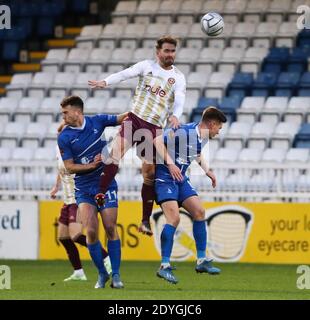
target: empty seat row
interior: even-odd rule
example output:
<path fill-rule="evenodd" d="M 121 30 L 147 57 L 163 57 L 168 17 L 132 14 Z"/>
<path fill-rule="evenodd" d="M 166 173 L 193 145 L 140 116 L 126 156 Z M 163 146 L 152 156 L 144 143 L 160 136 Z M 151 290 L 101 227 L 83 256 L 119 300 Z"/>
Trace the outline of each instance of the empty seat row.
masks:
<path fill-rule="evenodd" d="M 233 0 L 210 0 L 206 2 L 201 0 L 186 0 L 182 1 L 174 0 L 153 1 L 147 0 L 142 1 L 120 1 L 112 14 L 112 21 L 123 24 L 133 21 L 146 24 L 155 21 L 167 23 L 173 21 L 191 22 L 200 18 L 203 12 L 208 12 L 213 11 L 218 12 L 231 21 L 236 21 L 242 19 L 252 21 L 256 21 L 262 18 L 269 19 L 278 19 L 287 18 L 291 16 L 295 17 L 297 7 L 302 4 L 307 4 L 308 0 L 303 1 L 297 0 L 287 0 L 283 1 L 279 0 L 263 0 L 259 1 L 251 0 L 250 1 L 242 0 L 237 1 Z"/>
<path fill-rule="evenodd" d="M 271 72 L 259 72 L 256 77 L 251 73 L 238 73 L 240 72 L 234 74 L 234 76 L 228 86 L 226 92 L 226 96 L 237 96 L 241 97 L 250 96 L 261 96 L 265 97 L 270 96 L 283 96 L 287 97 L 294 96 L 310 96 L 310 72 L 298 73 L 300 72 L 282 72 L 278 74 Z"/>
<path fill-rule="evenodd" d="M 207 45 L 210 47 L 224 47 L 229 46 L 246 48 L 250 46 L 257 47 L 286 46 L 293 47 L 295 43 L 296 37 L 299 31 L 296 27 L 296 21 L 274 22 L 247 22 L 231 23 L 225 20 L 225 27 L 223 33 L 216 37 L 208 37 L 202 32 L 200 23 L 187 24 L 185 23 L 174 23 L 170 24 L 158 23 L 152 23 L 145 25 L 137 23 L 132 23 L 127 25 L 115 24 L 108 24 L 104 27 L 101 25 L 87 26 L 77 38 L 77 47 L 84 49 L 89 49 L 97 47 L 101 48 L 112 49 L 119 47 L 135 49 L 140 47 L 149 48 L 154 48 L 154 43 L 157 38 L 164 34 L 172 34 L 180 39 L 180 46 L 192 47 L 200 49 Z"/>
<path fill-rule="evenodd" d="M 63 97 L 49 97 L 42 99 L 38 97 L 25 97 L 19 100 L 18 98 L 10 97 L 5 97 L 0 99 L 0 122 L 5 123 L 12 120 L 16 122 L 27 123 L 33 121 L 40 123 L 49 123 L 58 120 L 61 112 L 60 103 Z M 113 97 L 109 98 L 101 97 L 91 97 L 85 100 L 85 114 L 109 113 L 116 114 L 124 112 L 131 108 L 130 104 L 131 98 L 129 97 Z"/>

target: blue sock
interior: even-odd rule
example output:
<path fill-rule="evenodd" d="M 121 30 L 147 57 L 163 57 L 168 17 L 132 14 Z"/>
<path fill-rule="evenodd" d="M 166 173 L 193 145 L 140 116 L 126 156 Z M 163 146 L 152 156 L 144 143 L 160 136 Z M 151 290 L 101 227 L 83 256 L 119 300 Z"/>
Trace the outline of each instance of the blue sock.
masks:
<path fill-rule="evenodd" d="M 176 230 L 177 229 L 173 226 L 168 224 L 165 224 L 161 234 L 161 249 L 162 263 L 169 263 L 173 245 L 174 238 L 174 234 Z"/>
<path fill-rule="evenodd" d="M 197 258 L 199 259 L 204 258 L 206 257 L 206 253 L 207 237 L 206 226 L 205 221 L 194 221 L 193 224 L 193 235 L 195 240 L 197 253 Z"/>
<path fill-rule="evenodd" d="M 102 251 L 102 247 L 100 242 L 99 239 L 96 243 L 90 244 L 87 245 L 90 255 L 93 261 L 99 272 L 99 273 L 106 274 L 107 274 L 107 272 L 104 266 L 103 259 Z"/>
<path fill-rule="evenodd" d="M 108 240 L 107 246 L 109 255 L 111 261 L 112 271 L 112 275 L 117 274 L 119 274 L 120 265 L 121 257 L 121 244 L 119 239 L 117 240 Z"/>

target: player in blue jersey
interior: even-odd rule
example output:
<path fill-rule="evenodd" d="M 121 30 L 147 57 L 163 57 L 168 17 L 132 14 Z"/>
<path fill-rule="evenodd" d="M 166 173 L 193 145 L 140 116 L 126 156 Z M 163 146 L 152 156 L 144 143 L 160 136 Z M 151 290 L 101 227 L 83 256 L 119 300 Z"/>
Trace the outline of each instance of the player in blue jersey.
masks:
<path fill-rule="evenodd" d="M 103 169 L 103 165 L 101 157 L 101 153 L 107 142 L 101 136 L 106 126 L 117 126 L 126 118 L 127 113 L 118 116 L 102 114 L 94 116 L 84 116 L 83 110 L 84 106 L 83 101 L 77 96 L 65 97 L 61 103 L 63 119 L 66 125 L 64 129 L 58 137 L 58 144 L 60 151 L 66 170 L 70 173 L 75 174 L 75 192 L 76 202 L 79 208 L 79 214 L 81 222 L 86 229 L 87 244 L 90 255 L 99 272 L 99 276 L 95 288 L 104 288 L 109 276 L 104 266 L 101 245 L 98 236 L 99 221 L 98 220 L 98 211 L 100 212 L 103 224 L 107 235 L 108 241 L 107 245 L 112 267 L 112 288 L 123 288 L 123 284 L 120 278 L 119 272 L 121 256 L 121 246 L 116 227 L 118 202 L 117 195 L 117 185 L 115 180 L 112 181 L 106 194 L 105 203 L 104 207 L 98 207 L 94 199 L 99 189 L 99 180 Z"/>
<path fill-rule="evenodd" d="M 197 263 L 195 270 L 200 273 L 205 272 L 211 274 L 220 274 L 220 269 L 212 266 L 212 259 L 206 258 L 206 245 L 207 239 L 205 219 L 205 211 L 200 201 L 197 193 L 191 184 L 186 174 L 187 169 L 193 160 L 197 161 L 206 174 L 212 181 L 212 186 L 216 187 L 216 178 L 212 172 L 208 167 L 206 159 L 203 155 L 202 150 L 208 141 L 218 134 L 223 124 L 227 121 L 225 116 L 221 111 L 214 107 L 209 107 L 204 110 L 200 123 L 191 123 L 183 125 L 178 129 L 166 129 L 164 134 L 155 139 L 155 145 L 158 153 L 164 161 L 156 165 L 155 182 L 155 190 L 157 198 L 157 202 L 161 207 L 166 218 L 166 222 L 161 234 L 161 253 L 162 259 L 160 268 L 157 272 L 157 276 L 166 280 L 171 283 L 177 283 L 178 281 L 172 271 L 170 264 L 170 258 L 172 250 L 175 231 L 180 221 L 179 206 L 181 206 L 189 212 L 193 220 L 193 234 L 196 246 L 197 254 Z"/>

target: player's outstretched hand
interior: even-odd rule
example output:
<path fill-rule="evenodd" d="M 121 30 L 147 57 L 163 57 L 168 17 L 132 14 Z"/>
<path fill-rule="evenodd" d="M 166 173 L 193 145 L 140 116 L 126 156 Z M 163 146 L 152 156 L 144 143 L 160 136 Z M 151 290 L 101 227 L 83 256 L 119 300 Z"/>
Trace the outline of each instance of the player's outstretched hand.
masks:
<path fill-rule="evenodd" d="M 90 80 L 89 79 L 88 84 L 92 89 L 102 89 L 106 87 L 107 86 L 106 81 L 102 80 L 98 81 L 94 80 Z"/>
<path fill-rule="evenodd" d="M 215 188 L 217 184 L 216 178 L 213 172 L 209 170 L 206 175 L 211 179 L 212 183 L 212 187 Z"/>
<path fill-rule="evenodd" d="M 171 127 L 175 129 L 177 129 L 180 125 L 180 123 L 177 117 L 173 115 L 171 116 L 170 116 L 168 120 L 169 120 L 170 126 Z"/>
<path fill-rule="evenodd" d="M 179 182 L 183 181 L 183 176 L 180 169 L 174 164 L 169 164 L 168 167 L 170 173 L 174 180 L 181 181 Z"/>
<path fill-rule="evenodd" d="M 56 197 L 56 195 L 58 191 L 58 188 L 59 187 L 55 186 L 51 189 L 50 194 L 51 199 L 55 199 Z"/>

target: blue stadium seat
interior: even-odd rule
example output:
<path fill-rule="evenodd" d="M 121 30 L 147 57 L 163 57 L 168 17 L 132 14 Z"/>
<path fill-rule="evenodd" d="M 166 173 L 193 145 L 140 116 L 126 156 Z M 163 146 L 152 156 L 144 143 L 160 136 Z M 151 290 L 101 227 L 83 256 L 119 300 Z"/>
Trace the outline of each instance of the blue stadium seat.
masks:
<path fill-rule="evenodd" d="M 230 96 L 228 97 L 223 97 L 222 101 L 219 104 L 219 108 L 224 112 L 228 119 L 228 122 L 231 122 L 236 121 L 236 111 L 240 106 L 243 98 L 242 98 L 238 96 Z"/>
<path fill-rule="evenodd" d="M 19 16 L 26 17 L 30 17 L 39 16 L 40 14 L 40 7 L 42 4 L 42 2 L 36 1 L 32 0 L 34 1 L 21 2 L 20 5 L 19 12 Z"/>
<path fill-rule="evenodd" d="M 250 95 L 250 90 L 252 86 L 253 82 L 253 73 L 245 72 L 237 72 L 233 77 L 227 88 L 226 93 L 227 96 L 236 96 L 240 98 Z"/>
<path fill-rule="evenodd" d="M 310 141 L 300 140 L 299 142 L 298 140 L 294 146 L 296 148 L 301 148 L 310 149 Z"/>
<path fill-rule="evenodd" d="M 214 98 L 200 97 L 197 104 L 197 107 L 193 109 L 191 114 L 190 119 L 191 122 L 195 121 L 195 122 L 200 120 L 201 116 L 202 113 L 205 108 L 209 106 L 213 106 L 218 107 L 218 99 L 216 98 Z"/>
<path fill-rule="evenodd" d="M 262 67 L 262 71 L 265 72 L 279 73 L 284 70 L 284 69 L 281 62 L 265 62 Z"/>
<path fill-rule="evenodd" d="M 12 28 L 8 30 L 6 30 L 6 40 L 18 41 L 25 40 L 27 37 L 27 29 L 25 28 L 21 25 L 17 25 Z"/>
<path fill-rule="evenodd" d="M 278 76 L 277 73 L 267 72 L 261 72 L 259 73 L 258 73 L 256 78 L 253 83 L 251 92 L 252 96 L 265 96 L 273 95 Z"/>
<path fill-rule="evenodd" d="M 3 43 L 2 52 L 2 59 L 5 61 L 17 61 L 19 57 L 19 42 L 17 41 L 6 41 Z"/>
<path fill-rule="evenodd" d="M 79 13 L 84 13 L 88 11 L 89 4 L 89 0 L 73 0 L 71 6 L 73 11 Z"/>
<path fill-rule="evenodd" d="M 307 89 L 305 88 L 309 89 L 310 87 L 310 72 L 306 72 L 304 73 L 303 73 L 300 79 L 299 83 L 299 87 L 302 89 Z"/>
<path fill-rule="evenodd" d="M 6 3 L 10 8 L 12 17 L 14 18 L 19 16 L 20 14 L 21 0 L 10 0 L 12 1 L 7 1 L 7 3 Z"/>
<path fill-rule="evenodd" d="M 303 29 L 297 36 L 297 40 L 296 42 L 298 47 L 310 47 L 310 29 Z"/>
<path fill-rule="evenodd" d="M 264 58 L 262 66 L 262 70 L 266 72 L 280 72 L 285 70 L 286 68 L 287 61 L 288 61 L 290 56 L 289 49 L 290 48 L 283 47 L 277 48 L 279 47 L 275 47 L 270 49 L 268 55 Z"/>
<path fill-rule="evenodd" d="M 283 72 L 279 75 L 275 88 L 275 96 L 289 96 L 289 97 L 296 94 L 297 87 L 300 79 L 300 73 L 287 72 Z"/>
<path fill-rule="evenodd" d="M 51 16 L 55 17 L 61 15 L 65 10 L 66 6 L 66 2 L 62 0 L 52 0 L 49 2 L 44 2 L 40 8 L 40 16 L 46 16 L 51 17 Z"/>
<path fill-rule="evenodd" d="M 218 106 L 218 99 L 216 98 L 210 98 L 204 97 L 200 97 L 197 104 L 197 109 L 204 109 L 209 106 L 219 107 Z"/>
<path fill-rule="evenodd" d="M 37 22 L 37 35 L 40 37 L 46 37 L 51 36 L 55 33 L 54 32 L 55 21 L 53 17 L 40 17 Z"/>
<path fill-rule="evenodd" d="M 31 18 L 27 17 L 17 18 L 17 25 L 24 29 L 25 31 L 26 37 L 29 37 L 31 35 L 33 28 L 33 20 Z"/>
<path fill-rule="evenodd" d="M 299 82 L 299 86 L 297 94 L 299 96 L 310 96 L 310 72 L 304 72 L 301 77 Z"/>
<path fill-rule="evenodd" d="M 298 89 L 297 95 L 302 97 L 306 97 L 304 96 L 309 97 L 310 95 L 310 88 L 308 89 Z"/>
<path fill-rule="evenodd" d="M 307 60 L 310 55 L 309 49 L 296 47 L 294 48 L 293 48 L 289 59 L 287 67 L 287 71 L 294 72 L 300 72 L 300 73 L 304 72 L 307 68 Z"/>
<path fill-rule="evenodd" d="M 295 137 L 294 142 L 294 147 L 303 148 L 308 147 L 306 148 L 310 148 L 310 123 L 307 123 L 302 125 L 299 131 Z"/>

